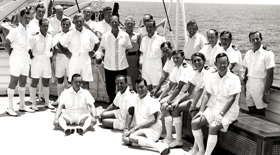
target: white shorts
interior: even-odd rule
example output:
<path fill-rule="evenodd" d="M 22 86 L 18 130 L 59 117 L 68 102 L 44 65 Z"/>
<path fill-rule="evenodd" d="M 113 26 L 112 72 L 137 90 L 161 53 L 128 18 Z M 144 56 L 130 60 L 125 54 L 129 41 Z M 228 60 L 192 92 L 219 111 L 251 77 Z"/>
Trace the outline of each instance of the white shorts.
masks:
<path fill-rule="evenodd" d="M 124 130 L 125 125 L 125 121 L 126 120 L 122 119 L 121 114 L 119 109 L 115 110 L 113 110 L 114 114 L 116 118 L 115 120 L 114 118 L 113 128 L 116 129 L 120 130 Z"/>
<path fill-rule="evenodd" d="M 31 78 L 34 78 L 39 79 L 40 77 L 45 78 L 51 78 L 51 69 L 50 58 L 48 57 L 40 57 L 34 56 L 34 57 L 31 61 Z"/>
<path fill-rule="evenodd" d="M 256 106 L 257 109 L 260 109 L 267 108 L 267 104 L 264 103 L 262 99 L 264 90 L 265 88 L 265 79 L 264 79 L 249 77 L 247 82 L 246 85 L 246 102 L 247 106 Z"/>
<path fill-rule="evenodd" d="M 69 71 L 68 76 L 69 82 L 71 82 L 72 76 L 75 74 L 81 74 L 83 81 L 85 81 L 90 82 L 94 80 L 93 77 L 91 63 L 91 59 L 88 55 L 88 53 L 83 54 L 85 55 L 80 56 L 72 55 L 72 56 L 69 61 L 69 66 L 68 66 Z"/>
<path fill-rule="evenodd" d="M 144 132 L 145 136 L 146 134 L 147 139 L 148 139 L 155 142 L 159 139 L 162 132 L 162 125 L 160 120 L 157 121 L 159 122 L 155 124 L 148 128 L 140 129 L 137 131 Z"/>
<path fill-rule="evenodd" d="M 63 54 L 58 53 L 56 57 L 56 70 L 55 75 L 57 78 L 61 78 L 65 76 L 63 75 L 68 75 L 68 71 L 69 59 Z"/>
<path fill-rule="evenodd" d="M 61 118 L 63 118 L 69 120 L 71 124 L 80 124 L 80 122 L 81 120 L 86 118 L 87 116 L 87 119 L 91 119 L 91 117 L 90 113 L 82 113 L 84 114 L 78 113 L 62 113 Z"/>
<path fill-rule="evenodd" d="M 142 77 L 146 80 L 148 85 L 151 85 L 156 86 L 159 82 L 160 79 L 162 75 L 162 64 L 161 59 L 155 59 L 157 60 L 149 61 L 145 61 L 143 62 L 142 73 Z"/>
<path fill-rule="evenodd" d="M 30 57 L 28 53 L 20 53 L 22 52 L 13 51 L 10 56 L 9 62 L 10 68 L 10 75 L 12 75 L 16 77 L 19 77 L 21 75 L 27 76 L 29 75 L 29 71 L 30 65 L 29 67 L 30 61 Z"/>

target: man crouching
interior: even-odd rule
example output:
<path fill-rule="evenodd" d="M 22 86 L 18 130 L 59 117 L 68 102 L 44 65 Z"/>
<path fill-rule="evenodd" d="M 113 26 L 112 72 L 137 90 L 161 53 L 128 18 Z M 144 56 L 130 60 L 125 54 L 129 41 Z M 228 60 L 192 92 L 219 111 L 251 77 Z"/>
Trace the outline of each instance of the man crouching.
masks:
<path fill-rule="evenodd" d="M 134 104 L 134 110 L 132 111 L 130 110 L 126 118 L 125 128 L 123 133 L 123 137 L 122 139 L 125 144 L 131 145 L 133 143 L 145 147 L 151 147 L 159 151 L 161 155 L 165 155 L 169 153 L 169 148 L 167 143 L 161 142 L 155 143 L 160 137 L 162 130 L 162 125 L 160 119 L 161 115 L 160 108 L 160 103 L 155 99 L 151 97 L 147 89 L 147 82 L 143 78 L 136 80 L 136 89 L 139 95 L 136 100 Z M 136 123 L 135 128 L 130 128 L 133 118 L 135 119 Z"/>
<path fill-rule="evenodd" d="M 80 134 L 81 135 L 83 135 L 87 128 L 92 125 L 93 127 L 96 123 L 96 110 L 94 104 L 95 100 L 94 99 L 88 91 L 82 88 L 81 87 L 82 82 L 82 78 L 80 74 L 75 74 L 72 76 L 71 85 L 73 86 L 63 91 L 60 97 L 60 102 L 57 109 L 54 121 L 54 126 L 56 126 L 60 125 L 63 129 L 65 133 L 65 135 L 69 135 L 74 133 L 76 127 L 76 132 Z M 65 108 L 63 112 L 62 111 L 63 108 Z M 89 110 L 90 107 L 90 112 Z"/>

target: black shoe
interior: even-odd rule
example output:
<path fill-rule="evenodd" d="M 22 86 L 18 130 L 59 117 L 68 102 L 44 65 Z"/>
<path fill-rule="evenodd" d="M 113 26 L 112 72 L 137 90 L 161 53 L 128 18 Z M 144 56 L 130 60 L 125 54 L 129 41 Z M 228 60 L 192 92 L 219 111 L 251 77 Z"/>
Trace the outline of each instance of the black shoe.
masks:
<path fill-rule="evenodd" d="M 78 134 L 83 135 L 84 132 L 82 128 L 77 128 L 76 131 Z"/>
<path fill-rule="evenodd" d="M 73 134 L 75 131 L 74 129 L 67 129 L 64 131 L 66 136 Z"/>

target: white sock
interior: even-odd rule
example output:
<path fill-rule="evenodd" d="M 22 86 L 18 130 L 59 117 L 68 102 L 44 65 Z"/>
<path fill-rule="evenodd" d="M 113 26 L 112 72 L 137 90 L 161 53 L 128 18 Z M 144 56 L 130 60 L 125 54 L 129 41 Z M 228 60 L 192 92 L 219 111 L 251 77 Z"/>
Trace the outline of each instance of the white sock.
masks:
<path fill-rule="evenodd" d="M 30 90 L 30 100 L 34 106 L 35 104 L 36 106 L 36 88 L 30 87 L 29 90 L 30 88 L 29 92 Z"/>
<path fill-rule="evenodd" d="M 13 109 L 13 99 L 15 91 L 15 89 L 12 89 L 8 88 L 7 91 L 8 95 L 9 109 Z"/>
<path fill-rule="evenodd" d="M 85 132 L 87 128 L 91 125 L 91 118 L 89 116 L 85 121 L 83 127 L 82 127 L 84 132 Z"/>
<path fill-rule="evenodd" d="M 144 137 L 140 137 L 138 140 L 138 144 L 141 146 L 146 147 L 150 147 L 155 149 L 159 151 L 160 153 L 163 149 L 163 147 L 159 147 L 161 146 L 155 143 L 155 142 L 148 139 Z"/>
<path fill-rule="evenodd" d="M 64 131 L 69 128 L 67 125 L 67 124 L 63 117 L 61 117 L 63 116 L 59 117 L 59 124 L 63 129 Z"/>
<path fill-rule="evenodd" d="M 176 132 L 176 141 L 181 142 L 182 142 L 182 118 L 180 117 L 174 117 L 176 118 L 172 118 L 174 119 L 174 123 Z"/>
<path fill-rule="evenodd" d="M 20 99 L 20 107 L 24 107 L 25 105 L 25 87 L 18 87 L 18 91 Z"/>
<path fill-rule="evenodd" d="M 204 155 L 211 155 L 211 154 L 214 149 L 216 145 L 218 136 L 216 135 L 209 135 L 208 138 L 207 144 L 206 151 Z"/>
<path fill-rule="evenodd" d="M 49 87 L 43 87 L 43 92 L 45 101 L 45 105 L 49 105 Z"/>
<path fill-rule="evenodd" d="M 199 150 L 199 152 L 204 153 L 205 151 L 203 140 L 203 134 L 201 129 L 197 130 L 192 130 L 192 132 L 195 138 L 195 140 L 198 146 Z"/>
<path fill-rule="evenodd" d="M 167 139 L 173 139 L 172 134 L 172 117 L 170 116 L 166 116 L 168 117 L 164 117 L 165 121 L 166 133 L 167 133 L 166 136 Z"/>
<path fill-rule="evenodd" d="M 59 97 L 64 89 L 64 88 L 63 84 L 57 84 L 57 91 L 58 97 Z"/>

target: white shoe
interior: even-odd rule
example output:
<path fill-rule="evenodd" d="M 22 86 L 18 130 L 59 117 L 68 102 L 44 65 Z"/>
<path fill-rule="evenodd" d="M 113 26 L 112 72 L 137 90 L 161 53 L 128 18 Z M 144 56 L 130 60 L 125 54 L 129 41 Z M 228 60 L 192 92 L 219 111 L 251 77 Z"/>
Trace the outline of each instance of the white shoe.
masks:
<path fill-rule="evenodd" d="M 193 147 L 189 152 L 188 150 L 188 154 L 191 155 L 196 155 L 198 151 L 198 150 Z"/>
<path fill-rule="evenodd" d="M 198 152 L 194 155 L 204 155 L 204 152 Z"/>
<path fill-rule="evenodd" d="M 11 109 L 7 108 L 7 111 L 6 111 L 8 115 L 13 116 L 18 116 L 18 114 L 13 110 L 15 109 Z"/>
<path fill-rule="evenodd" d="M 31 109 L 29 109 L 26 107 L 25 106 L 23 107 L 20 106 L 19 109 L 20 112 L 27 112 L 34 113 L 35 111 Z"/>
<path fill-rule="evenodd" d="M 167 143 L 166 143 L 162 141 L 157 144 L 162 145 L 162 150 L 160 151 L 160 155 L 166 155 L 170 153 L 170 149 Z"/>
<path fill-rule="evenodd" d="M 183 142 L 181 142 L 183 141 L 179 142 L 176 140 L 172 141 L 174 142 L 169 143 L 169 147 L 172 148 L 184 147 L 183 146 Z"/>
<path fill-rule="evenodd" d="M 175 139 L 172 139 L 164 138 L 162 141 L 168 144 L 172 143 L 174 140 Z"/>
<path fill-rule="evenodd" d="M 32 104 L 30 108 L 31 109 L 35 111 L 39 111 L 38 107 L 37 106 L 37 105 Z"/>
<path fill-rule="evenodd" d="M 53 110 L 55 109 L 50 103 L 49 105 L 45 105 L 45 108 Z"/>

